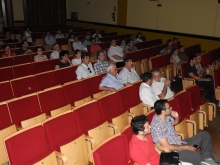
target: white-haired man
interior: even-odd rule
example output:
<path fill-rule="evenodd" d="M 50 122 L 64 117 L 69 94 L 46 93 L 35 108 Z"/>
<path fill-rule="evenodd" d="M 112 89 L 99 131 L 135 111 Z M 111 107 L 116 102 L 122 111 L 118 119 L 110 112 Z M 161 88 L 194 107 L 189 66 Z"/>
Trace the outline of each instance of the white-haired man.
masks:
<path fill-rule="evenodd" d="M 121 78 L 117 72 L 117 68 L 115 64 L 110 64 L 107 68 L 107 72 L 108 72 L 106 76 L 104 76 L 99 87 L 100 90 L 111 91 L 115 91 L 123 87 L 124 87 L 124 86 L 123 82 Z"/>

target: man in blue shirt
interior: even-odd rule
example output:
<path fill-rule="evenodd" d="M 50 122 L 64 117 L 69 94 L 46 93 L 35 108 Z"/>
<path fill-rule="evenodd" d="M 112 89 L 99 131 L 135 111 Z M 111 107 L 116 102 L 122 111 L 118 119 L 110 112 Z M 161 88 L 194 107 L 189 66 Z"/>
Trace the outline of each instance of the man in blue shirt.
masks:
<path fill-rule="evenodd" d="M 104 76 L 99 87 L 100 90 L 111 91 L 115 91 L 123 87 L 124 87 L 124 86 L 123 82 L 121 78 L 117 72 L 117 68 L 115 64 L 110 64 L 107 68 L 107 72 L 108 72 L 106 76 Z"/>

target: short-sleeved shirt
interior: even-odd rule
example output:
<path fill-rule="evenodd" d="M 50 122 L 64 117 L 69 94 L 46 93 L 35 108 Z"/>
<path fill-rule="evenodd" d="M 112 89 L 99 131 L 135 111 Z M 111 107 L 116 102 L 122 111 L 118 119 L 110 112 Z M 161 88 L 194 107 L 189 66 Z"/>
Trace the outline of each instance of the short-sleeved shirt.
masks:
<path fill-rule="evenodd" d="M 73 58 L 75 59 L 71 59 L 73 60 L 71 61 L 73 65 L 77 65 L 81 64 L 82 61 L 80 57 L 79 59 Z"/>
<path fill-rule="evenodd" d="M 189 75 L 189 73 L 192 73 L 196 76 L 198 76 L 196 67 L 194 66 L 196 65 L 191 66 L 189 63 L 185 65 L 185 77 L 187 78 L 191 78 Z"/>
<path fill-rule="evenodd" d="M 79 42 L 75 41 L 72 43 L 72 45 L 74 49 L 75 50 L 79 49 L 80 50 L 85 50 L 85 47 L 84 46 L 81 42 L 77 41 Z"/>
<path fill-rule="evenodd" d="M 129 144 L 129 151 L 131 159 L 136 162 L 140 165 L 145 165 L 149 163 L 152 165 L 159 165 L 160 156 L 156 150 L 155 149 L 153 141 L 151 135 L 147 135 L 146 137 L 147 141 L 144 141 L 137 138 L 136 135 L 133 135 L 131 140 Z"/>
<path fill-rule="evenodd" d="M 48 60 L 47 56 L 45 55 L 39 56 L 41 55 L 35 55 L 34 57 L 34 61 L 37 62 L 41 61 Z"/>
<path fill-rule="evenodd" d="M 69 62 L 63 63 L 60 61 L 59 61 L 55 64 L 59 66 L 59 68 L 64 68 L 70 66 L 70 63 Z"/>
<path fill-rule="evenodd" d="M 100 85 L 99 85 L 100 87 L 104 86 L 106 87 L 115 88 L 117 90 L 123 87 L 124 87 L 123 82 L 120 76 L 117 74 L 116 77 L 112 75 L 109 73 L 107 73 L 107 75 L 103 77 L 103 78 Z"/>
<path fill-rule="evenodd" d="M 87 45 L 91 45 L 91 41 L 89 40 L 84 40 L 83 45 L 85 47 L 87 47 Z"/>
<path fill-rule="evenodd" d="M 153 81 L 152 85 L 151 86 L 152 89 L 155 95 L 157 96 L 162 93 L 162 91 L 164 87 L 164 83 L 166 79 L 162 77 L 161 76 L 160 82 L 158 82 L 154 80 Z M 169 99 L 173 97 L 173 94 L 170 88 L 171 87 L 167 87 L 167 92 L 164 98 L 165 99 Z"/>
<path fill-rule="evenodd" d="M 116 59 L 113 57 L 111 56 L 116 55 L 122 57 L 124 56 L 123 51 L 123 49 L 119 46 L 110 46 L 109 50 L 108 51 L 108 55 L 109 59 L 115 62 L 121 62 L 124 60 L 120 60 Z"/>
<path fill-rule="evenodd" d="M 151 124 L 151 133 L 153 140 L 155 144 L 159 145 L 159 140 L 166 138 L 167 138 L 169 144 L 173 144 L 180 145 L 187 143 L 186 142 L 179 140 L 174 128 L 173 123 L 174 120 L 173 117 L 169 116 L 166 116 L 166 120 L 164 122 L 163 120 L 159 118 L 157 114 L 156 113 L 153 117 Z"/>
<path fill-rule="evenodd" d="M 159 99 L 153 92 L 152 88 L 147 84 L 143 82 L 142 82 L 139 88 L 139 96 L 141 101 L 145 104 L 147 104 L 151 106 L 152 107 L 154 107 L 154 103 Z"/>
<path fill-rule="evenodd" d="M 139 80 L 140 80 L 140 78 L 135 70 L 132 68 L 131 68 L 130 72 L 127 68 L 123 68 L 120 72 L 119 74 L 122 79 L 122 80 L 124 84 L 127 83 L 133 83 Z"/>
<path fill-rule="evenodd" d="M 90 48 L 90 53 L 92 54 L 96 53 L 96 52 L 101 50 L 102 48 L 98 45 L 91 45 Z"/>
<path fill-rule="evenodd" d="M 80 80 L 78 79 L 86 78 L 90 76 L 93 76 L 95 73 L 91 63 L 87 64 L 89 65 L 87 66 L 83 63 L 79 65 L 76 70 L 77 79 Z"/>
<path fill-rule="evenodd" d="M 59 58 L 59 52 L 57 51 L 53 51 L 50 55 L 50 59 L 54 59 Z"/>
<path fill-rule="evenodd" d="M 94 68 L 95 74 L 99 74 L 105 72 L 107 72 L 107 68 L 109 64 L 108 63 L 107 61 L 101 62 L 100 60 L 96 60 L 98 61 L 94 64 Z"/>

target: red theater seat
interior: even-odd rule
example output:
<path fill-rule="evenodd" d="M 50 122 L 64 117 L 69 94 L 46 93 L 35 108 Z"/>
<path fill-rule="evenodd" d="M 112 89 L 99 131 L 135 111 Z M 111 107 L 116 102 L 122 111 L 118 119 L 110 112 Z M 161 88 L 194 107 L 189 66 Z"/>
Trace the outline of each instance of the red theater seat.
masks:
<path fill-rule="evenodd" d="M 0 98 L 0 102 L 8 100 L 13 98 L 14 96 L 11 85 L 12 84 L 8 81 L 4 81 L 6 82 L 0 82 L 0 92 L 1 90 Z"/>
<path fill-rule="evenodd" d="M 14 59 L 14 65 L 25 64 L 23 63 L 28 63 L 32 62 L 31 56 L 29 55 L 17 55 L 19 56 L 15 56 Z"/>
<path fill-rule="evenodd" d="M 34 73 L 34 72 L 33 68 L 32 63 L 28 63 L 26 64 L 14 65 L 13 68 L 14 74 L 16 79 L 17 78 L 27 76 L 35 74 Z"/>
<path fill-rule="evenodd" d="M 64 83 L 76 80 L 76 74 L 75 72 L 77 68 L 77 66 L 72 66 L 70 67 L 62 68 L 54 71 L 58 82 L 60 84 L 64 84 Z"/>
<path fill-rule="evenodd" d="M 14 65 L 14 61 L 13 57 L 9 57 L 5 58 L 0 58 L 0 68 L 3 67 L 11 66 Z"/>
<path fill-rule="evenodd" d="M 13 70 L 11 66 L 7 67 L 4 67 L 0 68 L 0 76 L 1 74 L 0 78 L 0 82 L 10 80 L 14 78 L 14 74 Z"/>
<path fill-rule="evenodd" d="M 47 59 L 46 61 L 36 62 L 31 63 L 33 64 L 34 74 L 35 74 L 43 72 L 50 71 L 51 69 L 50 63 Z"/>

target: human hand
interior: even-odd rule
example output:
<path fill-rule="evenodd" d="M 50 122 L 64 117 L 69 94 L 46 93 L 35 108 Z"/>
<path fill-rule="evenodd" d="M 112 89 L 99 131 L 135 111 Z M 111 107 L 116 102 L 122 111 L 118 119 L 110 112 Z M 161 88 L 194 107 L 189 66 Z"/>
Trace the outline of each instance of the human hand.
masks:
<path fill-rule="evenodd" d="M 114 88 L 110 88 L 108 89 L 112 92 L 116 92 L 117 90 Z"/>
<path fill-rule="evenodd" d="M 196 147 L 195 149 L 194 147 L 189 145 L 185 145 L 184 148 L 185 150 L 196 151 Z"/>
<path fill-rule="evenodd" d="M 170 80 L 165 80 L 165 83 L 164 81 L 165 86 L 170 86 Z"/>
<path fill-rule="evenodd" d="M 171 116 L 173 116 L 175 118 L 179 117 L 178 112 L 175 111 L 171 111 Z"/>

